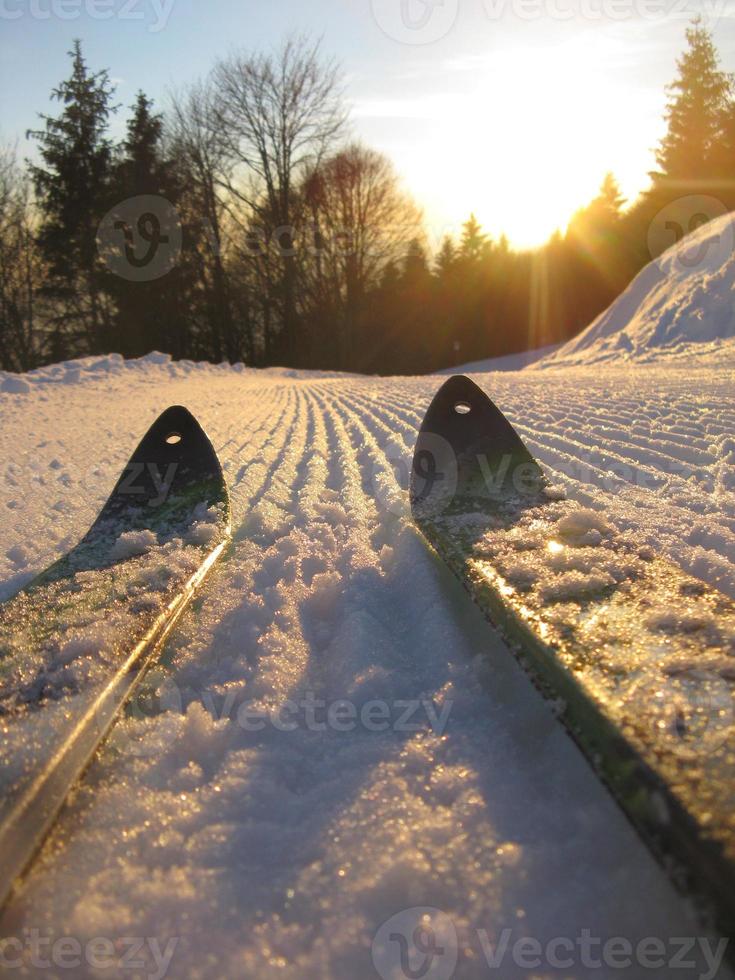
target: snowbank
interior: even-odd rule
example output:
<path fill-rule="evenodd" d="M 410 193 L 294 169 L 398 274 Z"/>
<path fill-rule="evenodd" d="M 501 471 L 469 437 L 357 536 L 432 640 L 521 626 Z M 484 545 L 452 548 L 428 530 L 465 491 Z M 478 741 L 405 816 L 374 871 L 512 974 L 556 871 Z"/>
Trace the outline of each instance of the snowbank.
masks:
<path fill-rule="evenodd" d="M 584 331 L 557 351 L 532 366 L 532 370 L 601 363 L 652 363 L 664 359 L 691 363 L 692 359 L 735 366 L 735 213 L 729 213 L 692 232 L 643 269 L 618 299 Z"/>
<path fill-rule="evenodd" d="M 0 393 L 11 394 L 27 394 L 34 390 L 62 385 L 66 386 L 82 384 L 86 382 L 97 382 L 101 379 L 112 381 L 116 379 L 131 381 L 155 378 L 162 381 L 168 378 L 183 378 L 195 372 L 217 373 L 234 371 L 239 373 L 248 370 L 240 363 L 233 365 L 226 363 L 215 365 L 205 362 L 195 362 L 188 360 L 173 361 L 171 355 L 155 351 L 136 359 L 125 359 L 119 354 L 81 358 L 42 367 L 20 375 L 10 372 L 0 371 Z"/>

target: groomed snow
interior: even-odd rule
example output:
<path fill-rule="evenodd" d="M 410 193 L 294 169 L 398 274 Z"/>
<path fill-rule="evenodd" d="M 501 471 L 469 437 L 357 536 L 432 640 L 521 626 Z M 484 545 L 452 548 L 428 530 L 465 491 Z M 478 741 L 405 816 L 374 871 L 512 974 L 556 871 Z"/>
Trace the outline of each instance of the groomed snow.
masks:
<path fill-rule="evenodd" d="M 531 365 L 531 370 L 620 362 L 650 363 L 676 359 L 690 365 L 696 359 L 704 366 L 710 364 L 735 368 L 735 216 L 734 212 L 722 216 L 686 236 L 643 269 L 624 292 L 583 332 L 556 351 Z"/>
<path fill-rule="evenodd" d="M 169 977 L 375 978 L 372 939 L 385 920 L 407 908 L 434 907 L 450 917 L 459 939 L 457 978 L 641 977 L 641 969 L 552 968 L 514 966 L 509 954 L 499 971 L 487 967 L 480 935 L 493 944 L 507 927 L 518 937 L 579 939 L 585 930 L 604 939 L 703 935 L 688 903 L 676 893 L 504 646 L 414 530 L 392 463 L 405 477 L 419 422 L 440 378 L 357 378 L 176 363 L 158 355 L 128 364 L 114 357 L 61 365 L 0 383 L 0 597 L 6 597 L 78 540 L 94 517 L 140 436 L 164 407 L 182 402 L 200 418 L 221 457 L 232 492 L 236 543 L 177 629 L 150 684 L 93 764 L 19 896 L 0 922 L 0 936 L 73 936 L 85 947 L 95 937 L 147 937 L 164 947 L 177 936 Z M 640 527 L 641 542 L 735 596 L 735 410 L 731 370 L 673 365 L 476 375 L 570 497 L 619 528 Z M 308 703 L 351 704 L 334 710 L 326 731 L 311 724 Z M 348 731 L 350 710 L 360 713 L 370 701 L 384 706 Z M 399 722 L 405 702 L 419 703 L 408 731 Z M 73 976 L 132 976 L 81 966 Z M 675 971 L 681 978 L 708 975 L 702 966 Z M 671 977 L 665 966 L 645 970 L 645 977 Z"/>

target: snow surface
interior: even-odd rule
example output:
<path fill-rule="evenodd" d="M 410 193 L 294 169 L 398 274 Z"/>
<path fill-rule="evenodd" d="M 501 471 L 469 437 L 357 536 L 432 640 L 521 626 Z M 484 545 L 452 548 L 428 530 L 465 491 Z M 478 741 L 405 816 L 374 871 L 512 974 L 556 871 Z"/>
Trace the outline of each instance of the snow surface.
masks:
<path fill-rule="evenodd" d="M 735 216 L 734 212 L 722 216 L 686 236 L 643 269 L 624 292 L 584 331 L 555 352 L 532 364 L 532 370 L 607 362 L 661 362 L 662 358 L 683 360 L 689 363 L 696 359 L 705 364 L 735 367 Z"/>
<path fill-rule="evenodd" d="M 673 889 L 518 665 L 411 524 L 404 486 L 418 426 L 439 378 L 379 379 L 196 365 L 155 355 L 131 363 L 112 357 L 58 365 L 23 376 L 24 388 L 0 378 L 0 597 L 6 597 L 77 542 L 93 519 L 142 433 L 166 405 L 184 403 L 200 418 L 220 455 L 232 493 L 234 545 L 178 626 L 148 684 L 89 771 L 22 890 L 0 922 L 0 936 L 22 937 L 34 929 L 88 943 L 93 937 L 179 939 L 168 974 L 175 977 L 375 978 L 371 946 L 381 924 L 406 908 L 429 907 L 449 915 L 459 939 L 456 977 L 639 977 L 641 969 L 528 969 L 506 960 L 500 972 L 488 969 L 478 929 L 493 943 L 506 927 L 544 942 L 556 937 L 670 937 L 703 935 L 691 908 Z M 591 533 L 611 520 L 620 531 L 637 527 L 641 546 L 670 557 L 735 597 L 735 409 L 731 368 L 666 361 L 630 369 L 531 371 L 477 376 L 566 494 L 586 511 L 569 533 Z M 329 726 L 311 724 L 305 705 L 317 700 L 333 707 Z M 365 717 L 367 703 L 380 702 L 389 727 Z M 406 701 L 419 703 L 408 730 L 398 722 Z M 131 976 L 79 967 L 74 976 Z M 700 967 L 675 971 L 682 978 L 706 974 Z M 649 977 L 672 976 L 665 968 L 644 970 Z"/>

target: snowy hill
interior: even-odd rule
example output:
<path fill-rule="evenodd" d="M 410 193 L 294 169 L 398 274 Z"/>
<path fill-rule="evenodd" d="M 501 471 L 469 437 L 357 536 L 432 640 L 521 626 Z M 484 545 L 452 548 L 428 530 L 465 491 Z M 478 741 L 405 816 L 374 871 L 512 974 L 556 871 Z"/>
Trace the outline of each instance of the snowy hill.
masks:
<path fill-rule="evenodd" d="M 735 366 L 735 213 L 729 213 L 704 226 L 687 236 L 642 270 L 621 296 L 584 331 L 550 356 L 530 366 L 530 370 L 619 362 L 651 363 L 660 359 L 724 363 Z"/>
<path fill-rule="evenodd" d="M 375 978 L 370 946 L 380 926 L 403 909 L 430 906 L 448 915 L 463 943 L 456 976 L 469 980 L 489 976 L 479 930 L 537 938 L 577 937 L 582 927 L 602 937 L 695 936 L 701 929 L 511 655 L 415 531 L 402 487 L 422 415 L 443 378 L 340 377 L 177 362 L 155 354 L 137 361 L 98 357 L 0 378 L 0 593 L 4 598 L 80 540 L 142 433 L 165 406 L 184 403 L 201 419 L 219 453 L 232 494 L 234 546 L 175 629 L 152 681 L 158 700 L 118 723 L 3 923 L 3 936 L 34 928 L 86 942 L 97 936 L 178 937 L 170 977 Z M 659 364 L 632 372 L 613 366 L 568 372 L 507 372 L 477 377 L 569 496 L 735 596 L 735 409 L 727 373 L 699 367 L 688 373 Z M 298 712 L 296 732 L 271 724 L 253 732 L 237 722 L 237 707 L 250 702 L 276 720 L 310 698 L 324 703 L 386 704 L 393 722 L 386 728 L 313 728 Z M 513 980 L 530 976 L 509 958 L 498 975 Z M 420 705 L 405 727 L 397 715 L 408 702 Z M 670 978 L 668 965 L 646 975 Z"/>

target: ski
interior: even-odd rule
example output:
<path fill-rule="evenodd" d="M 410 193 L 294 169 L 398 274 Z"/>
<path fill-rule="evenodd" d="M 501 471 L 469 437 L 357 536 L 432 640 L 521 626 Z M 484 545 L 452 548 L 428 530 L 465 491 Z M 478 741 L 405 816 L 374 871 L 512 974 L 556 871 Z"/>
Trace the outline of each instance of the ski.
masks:
<path fill-rule="evenodd" d="M 69 793 L 197 589 L 222 552 L 231 534 L 228 492 L 215 451 L 197 421 L 184 407 L 171 407 L 158 418 L 135 451 L 96 521 L 78 546 L 0 607 L 0 894 L 0 908 L 40 846 Z"/>
<path fill-rule="evenodd" d="M 545 695 L 554 700 L 560 718 L 653 851 L 695 896 L 704 898 L 727 936 L 735 925 L 735 746 L 733 742 L 735 675 L 735 602 L 635 541 L 633 533 L 618 531 L 602 512 L 581 508 L 554 489 L 510 423 L 479 387 L 466 377 L 454 376 L 443 385 L 431 403 L 419 433 L 413 461 L 410 491 L 412 512 L 419 529 L 499 631 Z"/>

